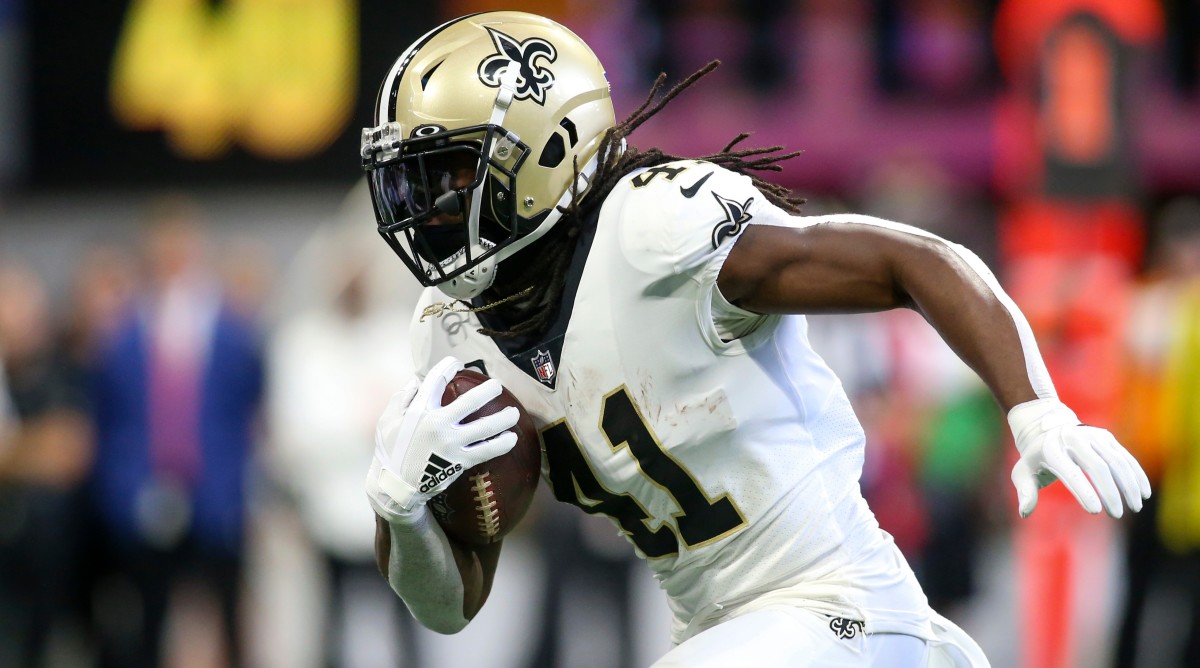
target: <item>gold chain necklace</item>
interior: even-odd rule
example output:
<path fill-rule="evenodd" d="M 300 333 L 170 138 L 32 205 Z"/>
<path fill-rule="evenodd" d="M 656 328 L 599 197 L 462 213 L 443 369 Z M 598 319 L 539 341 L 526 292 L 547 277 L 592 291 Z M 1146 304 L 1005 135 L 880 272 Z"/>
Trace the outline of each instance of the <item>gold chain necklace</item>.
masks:
<path fill-rule="evenodd" d="M 461 300 L 456 300 L 449 302 L 435 302 L 424 308 L 418 322 L 424 322 L 427 317 L 437 317 L 447 312 L 454 312 L 465 313 L 472 312 L 476 313 L 489 310 L 524 296 L 533 291 L 533 285 L 526 289 L 497 301 L 489 303 L 479 307 L 471 307 Z"/>

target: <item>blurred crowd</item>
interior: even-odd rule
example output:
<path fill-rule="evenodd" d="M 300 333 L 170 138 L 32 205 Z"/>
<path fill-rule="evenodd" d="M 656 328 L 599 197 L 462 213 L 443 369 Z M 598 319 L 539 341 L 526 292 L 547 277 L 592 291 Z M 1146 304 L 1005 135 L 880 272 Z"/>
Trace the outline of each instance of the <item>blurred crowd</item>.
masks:
<path fill-rule="evenodd" d="M 251 665 L 245 649 L 247 548 L 258 498 L 286 499 L 329 572 L 331 602 L 355 579 L 380 582 L 372 564 L 374 523 L 360 485 L 370 456 L 374 421 L 398 381 L 411 372 L 407 353 L 405 299 L 383 306 L 369 300 L 365 258 L 337 239 L 310 240 L 320 265 L 303 270 L 312 275 L 305 306 L 268 328 L 269 255 L 253 245 L 212 240 L 202 211 L 189 199 L 172 196 L 150 201 L 136 234 L 140 247 L 93 245 L 77 261 L 68 293 L 56 305 L 38 268 L 10 255 L 0 260 L 0 554 L 0 666 Z"/>

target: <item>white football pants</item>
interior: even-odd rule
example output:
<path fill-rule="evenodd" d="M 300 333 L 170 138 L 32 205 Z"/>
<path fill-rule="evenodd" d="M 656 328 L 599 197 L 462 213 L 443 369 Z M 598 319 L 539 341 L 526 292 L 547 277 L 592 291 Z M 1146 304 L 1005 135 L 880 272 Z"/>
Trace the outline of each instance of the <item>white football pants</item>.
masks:
<path fill-rule="evenodd" d="M 932 620 L 937 640 L 929 642 L 913 636 L 894 634 L 864 634 L 857 628 L 841 625 L 841 634 L 831 627 L 831 619 L 825 615 L 795 607 L 771 606 L 730 619 L 698 634 L 677 646 L 654 664 L 651 668 L 728 668 L 732 666 L 840 668 L 989 668 L 989 663 L 976 643 L 952 622 L 936 614 Z"/>

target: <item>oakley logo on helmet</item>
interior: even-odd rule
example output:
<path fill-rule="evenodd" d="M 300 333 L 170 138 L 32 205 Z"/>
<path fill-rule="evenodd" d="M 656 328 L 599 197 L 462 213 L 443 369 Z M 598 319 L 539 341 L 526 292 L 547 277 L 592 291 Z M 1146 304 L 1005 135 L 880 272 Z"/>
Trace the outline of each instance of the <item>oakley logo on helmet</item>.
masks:
<path fill-rule="evenodd" d="M 414 128 L 410 134 L 411 137 L 415 138 L 432 136 L 439 133 L 446 132 L 446 128 L 435 124 L 426 124 Z"/>
<path fill-rule="evenodd" d="M 519 41 L 490 27 L 486 27 L 498 52 L 479 62 L 478 75 L 482 83 L 489 87 L 500 88 L 501 74 L 511 64 L 515 64 L 519 69 L 515 99 L 531 99 L 540 105 L 544 105 L 546 91 L 553 86 L 555 79 L 554 73 L 539 62 L 552 63 L 557 59 L 557 52 L 554 46 L 544 39 L 533 37 L 523 41 Z"/>
<path fill-rule="evenodd" d="M 730 199 L 724 198 L 714 192 L 712 194 L 724 211 L 725 217 L 714 229 L 712 235 L 712 246 L 714 250 L 727 238 L 733 237 L 740 233 L 742 226 L 753 217 L 748 211 L 754 200 L 753 196 L 742 203 Z"/>

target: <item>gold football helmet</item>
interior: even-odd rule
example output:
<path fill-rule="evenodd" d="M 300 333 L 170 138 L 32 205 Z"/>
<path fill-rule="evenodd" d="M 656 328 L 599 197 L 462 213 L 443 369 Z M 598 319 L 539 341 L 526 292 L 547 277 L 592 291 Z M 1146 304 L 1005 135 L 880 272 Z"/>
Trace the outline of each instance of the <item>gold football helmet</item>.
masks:
<path fill-rule="evenodd" d="M 447 22 L 423 36 L 401 54 L 383 81 L 376 103 L 374 126 L 362 131 L 361 156 L 369 181 L 380 234 L 424 285 L 436 285 L 454 299 L 475 297 L 492 284 L 499 263 L 542 236 L 562 217 L 558 208 L 570 202 L 574 192 L 586 193 L 604 134 L 616 124 L 605 70 L 589 47 L 567 28 L 543 17 L 519 12 L 500 11 L 474 14 Z"/>

